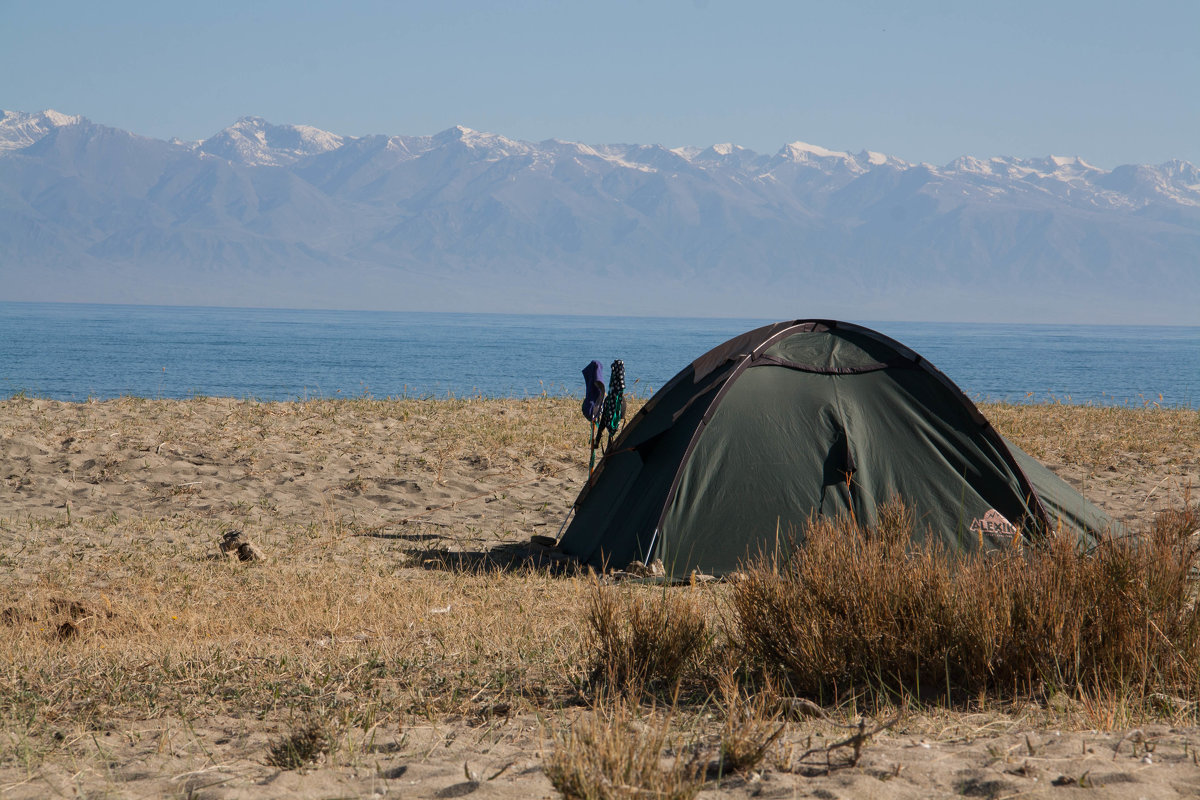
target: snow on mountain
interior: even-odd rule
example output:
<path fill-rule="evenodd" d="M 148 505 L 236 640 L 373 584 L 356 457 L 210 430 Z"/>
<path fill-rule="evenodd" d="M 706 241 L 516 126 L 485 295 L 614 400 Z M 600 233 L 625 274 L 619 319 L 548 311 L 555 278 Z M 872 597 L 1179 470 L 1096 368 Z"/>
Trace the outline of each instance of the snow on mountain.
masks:
<path fill-rule="evenodd" d="M 795 164 L 811 165 L 823 168 L 841 168 L 860 173 L 866 170 L 853 156 L 846 152 L 830 150 L 821 146 L 809 144 L 801 141 L 796 141 L 783 146 L 777 154 L 777 158 Z"/>
<path fill-rule="evenodd" d="M 152 140 L 51 111 L 0 116 L 0 253 L 0 281 L 10 299 L 54 299 L 52 286 L 72 287 L 73 298 L 157 303 L 203 297 L 204 302 L 515 311 L 566 311 L 597 281 L 623 290 L 589 296 L 588 310 L 597 313 L 882 316 L 1066 320 L 1062 309 L 1074 303 L 1088 319 L 1121 318 L 1136 304 L 1143 318 L 1190 320 L 1189 299 L 1200 295 L 1200 169 L 1185 162 L 1100 169 L 1077 157 L 962 157 L 939 168 L 867 150 L 854 154 L 797 141 L 767 155 L 728 142 L 702 147 L 516 140 L 459 126 L 430 135 L 345 137 L 304 125 L 277 125 L 249 116 L 198 144 Z M 266 286 L 278 286 L 279 295 L 246 297 Z"/>
<path fill-rule="evenodd" d="M 24 148 L 36 142 L 55 128 L 86 123 L 86 119 L 80 116 L 69 116 L 52 110 L 30 113 L 0 110 L 0 152 Z"/>
<path fill-rule="evenodd" d="M 1157 166 L 1141 165 L 1122 165 L 1096 179 L 1098 185 L 1126 197 L 1139 199 L 1143 205 L 1157 201 L 1200 209 L 1200 169 L 1187 162 L 1175 160 Z"/>
<path fill-rule="evenodd" d="M 251 166 L 287 166 L 307 157 L 339 148 L 347 141 L 344 137 L 306 125 L 274 125 L 259 117 L 247 116 L 200 144 L 199 151 L 220 157 L 235 163 Z"/>
<path fill-rule="evenodd" d="M 905 162 L 899 159 L 874 151 L 864 150 L 856 156 L 857 160 L 861 163 L 873 166 L 883 166 L 888 165 L 904 167 L 909 165 Z"/>
<path fill-rule="evenodd" d="M 703 149 L 693 147 L 694 153 L 689 159 L 693 164 L 701 165 L 708 169 L 723 170 L 727 169 L 755 171 L 767 162 L 769 158 L 747 148 L 731 143 L 719 143 Z"/>
<path fill-rule="evenodd" d="M 455 126 L 431 137 L 431 145 L 442 146 L 458 144 L 476 153 L 487 160 L 493 161 L 518 156 L 524 156 L 536 153 L 536 148 L 532 145 L 507 138 L 496 134 L 484 133 L 461 126 Z"/>
<path fill-rule="evenodd" d="M 1048 156 L 1044 158 L 1030 159 L 995 157 L 988 159 L 961 157 L 937 171 L 944 177 L 978 187 L 987 186 L 993 195 L 1041 194 L 1053 196 L 1071 205 L 1082 208 L 1137 209 L 1163 201 L 1186 206 L 1200 206 L 1200 170 L 1186 162 L 1176 161 L 1161 165 L 1125 165 L 1108 172 L 1077 157 Z"/>

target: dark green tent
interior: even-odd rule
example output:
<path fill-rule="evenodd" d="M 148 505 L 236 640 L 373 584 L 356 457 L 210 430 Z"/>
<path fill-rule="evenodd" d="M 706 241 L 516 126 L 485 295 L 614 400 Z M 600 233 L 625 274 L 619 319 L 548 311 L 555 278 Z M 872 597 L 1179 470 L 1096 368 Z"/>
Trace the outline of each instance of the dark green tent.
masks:
<path fill-rule="evenodd" d="M 801 532 L 812 515 L 848 515 L 867 525 L 875 523 L 878 506 L 898 495 L 916 515 L 915 539 L 935 538 L 957 553 L 1007 547 L 1061 527 L 1087 546 L 1115 524 L 1057 476 L 999 435 L 958 387 L 916 353 L 888 337 L 858 325 L 826 320 L 798 320 L 765 326 L 729 340 L 693 362 L 656 393 L 622 431 L 575 502 L 575 516 L 560 541 L 561 550 L 597 567 L 617 567 L 662 558 L 669 576 L 684 577 L 694 570 L 719 575 L 734 571 L 745 558 Z"/>

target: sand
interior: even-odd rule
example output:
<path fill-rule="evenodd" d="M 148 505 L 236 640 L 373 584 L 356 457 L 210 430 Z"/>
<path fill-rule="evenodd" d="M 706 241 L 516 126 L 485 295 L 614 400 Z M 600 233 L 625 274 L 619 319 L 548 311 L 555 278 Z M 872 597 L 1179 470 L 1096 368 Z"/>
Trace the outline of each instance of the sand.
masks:
<path fill-rule="evenodd" d="M 570 401 L 376 403 L 370 400 L 269 403 L 201 398 L 185 401 L 123 400 L 74 404 L 17 397 L 0 403 L 0 605 L 15 608 L 50 581 L 91 581 L 96 592 L 120 594 L 120 573 L 107 571 L 114 552 L 142 559 L 174 559 L 202 565 L 215 557 L 222 532 L 243 529 L 267 555 L 264 571 L 289 562 L 298 531 L 338 542 L 338 559 L 394 560 L 399 580 L 430 580 L 430 562 L 449 554 L 487 553 L 521 545 L 533 534 L 554 536 L 586 472 L 585 434 Z M 551 714 L 531 707 L 483 717 L 449 714 L 379 726 L 332 757 L 295 771 L 269 765 L 269 746 L 288 728 L 285 714 L 232 714 L 216 703 L 181 715 L 158 710 L 142 719 L 127 709 L 101 727 L 66 718 L 55 721 L 55 743 L 23 744 L 25 729 L 9 721 L 0 750 L 0 799 L 45 797 L 557 797 L 542 768 L 554 734 L 578 709 Z M 984 712 L 913 715 L 875 737 L 856 766 L 818 758 L 708 783 L 701 797 L 1189 797 L 1200 796 L 1200 729 L 1118 716 L 1109 727 L 1089 715 L 1031 706 Z M 1111 514 L 1137 526 L 1182 500 L 1190 486 L 1200 485 L 1200 458 L 1188 439 L 1147 452 L 1102 453 L 1091 463 L 1031 438 L 1029 448 Z M 790 726 L 784 742 L 793 753 L 844 734 L 834 724 L 800 721 Z M 56 578 L 65 562 L 80 564 L 71 580 Z M 445 608 L 467 602 L 449 585 Z M 1200 424 L 1185 412 L 1182 425 Z"/>

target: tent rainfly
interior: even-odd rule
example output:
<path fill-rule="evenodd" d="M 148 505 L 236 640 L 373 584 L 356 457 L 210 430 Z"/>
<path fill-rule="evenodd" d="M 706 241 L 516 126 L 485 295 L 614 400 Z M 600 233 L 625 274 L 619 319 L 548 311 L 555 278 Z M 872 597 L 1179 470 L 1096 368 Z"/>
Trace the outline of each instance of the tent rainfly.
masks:
<path fill-rule="evenodd" d="M 1019 545 L 1061 529 L 1088 547 L 1117 524 L 1052 472 L 1002 437 L 954 383 L 912 350 L 882 334 L 855 324 L 816 319 L 775 323 L 735 337 L 696 359 L 656 393 L 613 441 L 574 504 L 574 517 L 559 543 L 562 550 L 597 568 L 621 568 L 634 561 L 663 560 L 668 576 L 682 578 L 695 570 L 719 576 L 736 570 L 745 559 L 793 535 L 800 537 L 812 516 L 852 516 L 863 524 L 874 525 L 880 505 L 898 496 L 915 515 L 914 541 L 938 541 L 952 552 L 967 553 Z"/>

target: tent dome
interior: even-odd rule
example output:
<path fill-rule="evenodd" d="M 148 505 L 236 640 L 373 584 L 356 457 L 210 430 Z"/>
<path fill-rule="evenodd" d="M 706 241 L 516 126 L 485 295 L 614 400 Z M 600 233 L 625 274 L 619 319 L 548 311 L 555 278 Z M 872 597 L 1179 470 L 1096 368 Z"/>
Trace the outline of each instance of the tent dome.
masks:
<path fill-rule="evenodd" d="M 789 536 L 799 536 L 814 515 L 852 516 L 862 524 L 875 525 L 879 506 L 897 497 L 915 514 L 914 540 L 940 542 L 952 551 L 967 553 L 1014 546 L 1061 528 L 1088 546 L 1116 524 L 1048 469 L 1002 437 L 955 384 L 915 352 L 878 332 L 850 323 L 815 319 L 782 322 L 749 331 L 720 345 L 688 365 L 651 398 L 612 443 L 575 502 L 575 515 L 559 543 L 562 550 L 599 569 L 661 558 L 669 575 L 682 578 L 694 570 L 719 575 L 734 571 L 747 558 Z"/>

